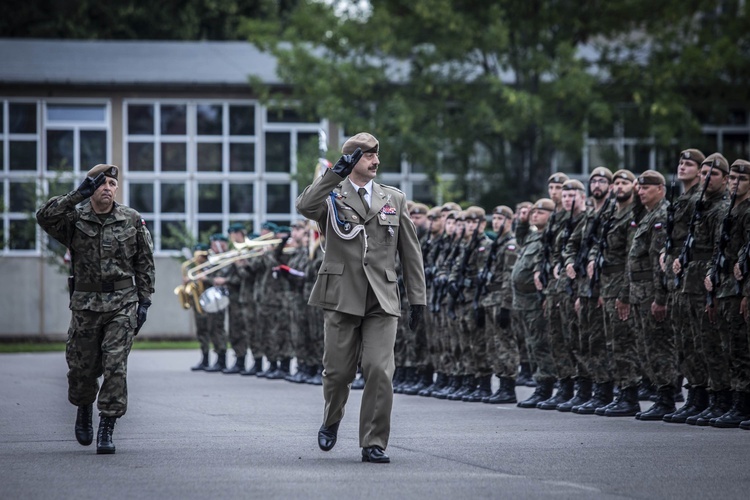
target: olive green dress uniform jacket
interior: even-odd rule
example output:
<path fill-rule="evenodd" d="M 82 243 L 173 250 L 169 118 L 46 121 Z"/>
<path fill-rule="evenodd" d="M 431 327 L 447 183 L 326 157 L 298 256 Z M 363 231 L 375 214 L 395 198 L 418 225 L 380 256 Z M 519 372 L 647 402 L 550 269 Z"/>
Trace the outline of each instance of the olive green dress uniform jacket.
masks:
<path fill-rule="evenodd" d="M 108 312 L 117 310 L 128 304 L 139 301 L 149 300 L 154 290 L 155 277 L 152 240 L 143 220 L 138 212 L 128 207 L 115 203 L 109 218 L 103 223 L 93 210 L 90 201 L 78 206 L 85 198 L 75 190 L 65 195 L 52 198 L 38 210 L 36 215 L 38 223 L 48 234 L 70 250 L 76 283 L 98 284 L 122 281 L 128 278 L 134 279 L 135 286 L 109 292 L 73 291 L 70 302 L 70 310 L 87 310 L 97 312 Z"/>
<path fill-rule="evenodd" d="M 385 313 L 397 317 L 401 315 L 400 299 L 397 285 L 396 254 L 400 256 L 404 282 L 409 304 L 414 305 L 426 305 L 426 294 L 422 254 L 415 227 L 408 215 L 405 195 L 399 190 L 373 182 L 370 209 L 366 210 L 357 192 L 350 182 L 328 169 L 324 175 L 318 178 L 297 198 L 296 206 L 299 213 L 319 224 L 325 237 L 325 256 L 309 300 L 310 305 L 358 316 L 364 316 L 367 290 L 369 284 Z M 365 230 L 350 241 L 343 239 L 332 229 L 326 200 L 332 191 L 335 196 L 334 200 L 339 219 L 353 230 L 356 225 L 364 225 Z M 340 225 L 339 229 L 346 234 L 345 228 Z M 365 238 L 367 238 L 367 251 L 365 254 Z"/>

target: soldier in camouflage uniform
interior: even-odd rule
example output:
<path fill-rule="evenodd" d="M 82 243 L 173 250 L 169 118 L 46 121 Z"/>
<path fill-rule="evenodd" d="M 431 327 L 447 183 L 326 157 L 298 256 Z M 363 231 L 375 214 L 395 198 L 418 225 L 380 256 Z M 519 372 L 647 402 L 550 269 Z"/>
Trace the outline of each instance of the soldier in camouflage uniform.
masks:
<path fill-rule="evenodd" d="M 69 280 L 72 316 L 66 348 L 66 358 L 68 365 L 68 400 L 78 408 L 75 430 L 76 440 L 85 447 L 93 441 L 92 405 L 96 399 L 100 417 L 97 439 L 97 454 L 115 454 L 112 436 L 116 420 L 127 411 L 127 360 L 135 336 L 146 320 L 155 281 L 152 239 L 139 212 L 115 202 L 118 185 L 118 166 L 101 164 L 92 168 L 77 189 L 65 195 L 53 197 L 36 212 L 37 221 L 45 232 L 70 250 L 73 274 Z M 104 379 L 100 388 L 98 382 L 100 375 Z"/>
<path fill-rule="evenodd" d="M 226 326 L 225 325 L 227 312 L 225 308 L 214 313 L 208 313 L 210 318 L 208 322 L 209 334 L 213 342 L 217 356 L 216 362 L 203 370 L 209 373 L 216 373 L 221 371 L 226 368 L 227 338 Z M 216 233 L 210 236 L 210 251 L 215 255 L 219 255 L 228 251 L 228 240 L 225 234 Z M 223 283 L 228 269 L 224 268 L 208 275 L 204 281 L 208 288 L 215 286 L 220 287 L 219 283 Z"/>
<path fill-rule="evenodd" d="M 677 349 L 678 369 L 687 379 L 688 397 L 684 405 L 673 413 L 666 414 L 662 419 L 667 422 L 684 423 L 688 417 L 696 415 L 704 410 L 708 405 L 708 394 L 706 389 L 708 381 L 707 368 L 692 333 L 690 325 L 690 308 L 700 306 L 701 297 L 695 296 L 696 304 L 690 302 L 691 295 L 682 293 L 676 283 L 672 266 L 687 238 L 689 222 L 699 195 L 700 175 L 700 165 L 706 157 L 698 149 L 686 149 L 681 152 L 677 169 L 677 178 L 681 182 L 683 191 L 668 209 L 671 213 L 672 223 L 667 225 L 667 238 L 661 256 L 661 263 L 669 293 L 668 302 L 668 311 Z"/>
<path fill-rule="evenodd" d="M 520 318 L 517 317 L 518 313 L 515 309 L 511 309 L 511 328 L 516 338 L 519 352 L 519 362 L 520 368 L 516 380 L 516 385 L 525 385 L 534 388 L 536 384 L 532 376 L 533 368 L 530 362 Z M 523 245 L 530 229 L 529 218 L 530 211 L 533 206 L 531 202 L 525 201 L 517 204 L 512 228 L 519 250 Z"/>
<path fill-rule="evenodd" d="M 453 266 L 449 279 L 449 293 L 455 301 L 455 311 L 467 373 L 475 378 L 475 384 L 460 397 L 463 402 L 479 402 L 492 395 L 491 385 L 492 369 L 487 354 L 487 330 L 476 322 L 476 312 L 472 302 L 476 292 L 478 274 L 482 267 L 492 241 L 484 233 L 486 222 L 486 214 L 483 208 L 471 205 L 465 212 L 467 234 L 472 235 Z"/>
<path fill-rule="evenodd" d="M 536 383 L 536 388 L 532 396 L 516 404 L 522 408 L 535 408 L 538 403 L 546 400 L 551 396 L 555 379 L 555 367 L 549 344 L 546 321 L 542 306 L 544 298 L 535 285 L 534 274 L 542 257 L 544 230 L 556 206 L 551 199 L 543 198 L 536 202 L 531 212 L 530 220 L 535 229 L 527 237 L 512 271 L 511 280 L 513 291 L 513 308 L 516 310 L 522 326 L 530 360 L 535 367 L 534 379 Z"/>
<path fill-rule="evenodd" d="M 512 326 L 511 312 L 513 296 L 511 282 L 511 273 L 518 256 L 519 248 L 511 230 L 514 213 L 509 207 L 501 205 L 493 209 L 492 226 L 497 236 L 490 247 L 483 265 L 483 272 L 479 275 L 485 277 L 485 284 L 480 281 L 479 286 L 486 288 L 486 295 L 480 298 L 484 312 L 488 342 L 487 351 L 487 359 L 499 381 L 499 389 L 482 401 L 492 404 L 503 404 L 516 403 L 515 382 L 519 364 L 518 344 Z"/>
<path fill-rule="evenodd" d="M 712 261 L 712 265 L 705 281 L 707 291 L 714 294 L 718 303 L 716 327 L 721 336 L 723 348 L 729 354 L 731 383 L 733 394 L 733 405 L 725 414 L 710 421 L 710 426 L 722 428 L 738 428 L 743 421 L 750 419 L 750 347 L 748 343 L 747 324 L 741 312 L 742 306 L 742 295 L 732 271 L 736 264 L 741 251 L 750 234 L 750 162 L 739 158 L 731 165 L 728 179 L 729 183 L 729 191 L 735 199 L 732 212 L 725 215 L 716 238 L 718 243 Z"/>
<path fill-rule="evenodd" d="M 312 385 L 322 385 L 322 375 L 323 367 L 322 363 L 324 347 L 324 316 L 323 309 L 306 304 L 306 315 L 310 336 L 310 362 L 315 362 L 314 371 L 311 363 L 310 375 L 305 382 Z M 303 296 L 307 299 L 311 295 L 313 287 L 317 279 L 319 270 L 323 261 L 324 253 L 322 249 L 322 237 L 317 230 L 313 230 L 308 237 L 313 240 L 309 245 L 308 259 L 305 271 L 306 275 L 303 291 Z"/>
<path fill-rule="evenodd" d="M 659 262 L 659 255 L 666 239 L 665 229 L 668 201 L 664 198 L 666 193 L 664 177 L 656 171 L 648 170 L 638 177 L 639 190 L 638 195 L 647 213 L 638 223 L 628 255 L 631 313 L 634 317 L 638 340 L 646 354 L 643 363 L 644 372 L 657 387 L 657 400 L 648 410 L 635 414 L 638 420 L 662 420 L 664 415 L 675 412 L 676 354 L 672 332 L 665 320 L 667 316 L 667 292 Z"/>
<path fill-rule="evenodd" d="M 729 372 L 729 361 L 726 353 L 722 348 L 721 337 L 712 324 L 715 320 L 715 309 L 707 315 L 706 300 L 707 296 L 704 282 L 713 256 L 716 235 L 722 219 L 728 208 L 728 201 L 726 197 L 726 185 L 729 168 L 727 160 L 719 153 L 715 153 L 705 158 L 701 165 L 701 189 L 706 188 L 702 198 L 695 203 L 701 214 L 693 228 L 694 243 L 688 254 L 690 258 L 684 270 L 679 258 L 672 263 L 672 270 L 677 276 L 681 276 L 681 292 L 691 295 L 689 299 L 695 309 L 690 309 L 691 329 L 696 343 L 700 348 L 708 374 L 709 406 L 699 414 L 688 417 L 685 422 L 691 425 L 709 426 L 711 419 L 720 417 L 730 409 L 732 403 L 731 382 Z"/>
<path fill-rule="evenodd" d="M 596 408 L 605 406 L 611 402 L 613 390 L 612 376 L 610 370 L 610 360 L 605 334 L 603 309 L 599 302 L 599 286 L 591 287 L 586 271 L 589 252 L 598 240 L 604 215 L 614 200 L 607 198 L 612 179 L 611 171 L 603 167 L 597 167 L 591 173 L 589 179 L 592 207 L 588 208 L 581 224 L 577 226 L 563 252 L 566 277 L 576 281 L 577 297 L 575 307 L 579 321 L 579 330 L 580 334 L 578 352 L 589 373 L 589 380 L 578 380 L 579 388 L 575 398 L 557 408 L 561 411 L 566 411 L 569 406 L 573 413 L 592 414 Z M 582 401 L 586 396 L 586 385 L 588 385 L 590 399 Z M 592 380 L 594 384 L 593 395 L 591 384 Z"/>
<path fill-rule="evenodd" d="M 591 279 L 598 272 L 600 276 L 600 300 L 604 307 L 606 339 L 612 362 L 611 369 L 613 380 L 620 388 L 617 398 L 608 405 L 594 409 L 594 414 L 602 416 L 634 416 L 640 409 L 638 401 L 638 386 L 641 376 L 636 338 L 629 309 L 629 289 L 626 268 L 627 254 L 634 229 L 633 214 L 633 185 L 636 177 L 628 170 L 619 170 L 613 176 L 613 189 L 617 196 L 613 214 L 605 214 L 601 237 L 590 251 L 587 273 Z"/>

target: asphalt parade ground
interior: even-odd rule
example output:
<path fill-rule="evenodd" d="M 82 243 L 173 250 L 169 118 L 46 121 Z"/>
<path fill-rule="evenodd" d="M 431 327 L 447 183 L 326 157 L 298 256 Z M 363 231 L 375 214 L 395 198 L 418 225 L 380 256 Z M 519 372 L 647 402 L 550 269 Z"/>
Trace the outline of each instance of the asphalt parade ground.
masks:
<path fill-rule="evenodd" d="M 726 430 L 617 418 L 598 417 L 484 404 L 455 402 L 415 396 L 395 395 L 391 438 L 387 451 L 391 464 L 361 463 L 357 429 L 361 393 L 353 390 L 335 448 L 326 454 L 318 449 L 316 437 L 321 421 L 323 404 L 321 387 L 248 377 L 189 371 L 199 358 L 198 352 L 135 350 L 129 358 L 129 410 L 115 428 L 116 455 L 96 455 L 95 443 L 88 447 L 79 446 L 74 437 L 75 408 L 67 402 L 66 366 L 63 353 L 0 355 L 0 498 L 5 499 L 312 499 L 413 499 L 537 498 L 588 499 L 617 498 L 747 499 L 750 491 L 750 431 Z M 524 399 L 533 390 L 524 386 L 516 391 Z"/>

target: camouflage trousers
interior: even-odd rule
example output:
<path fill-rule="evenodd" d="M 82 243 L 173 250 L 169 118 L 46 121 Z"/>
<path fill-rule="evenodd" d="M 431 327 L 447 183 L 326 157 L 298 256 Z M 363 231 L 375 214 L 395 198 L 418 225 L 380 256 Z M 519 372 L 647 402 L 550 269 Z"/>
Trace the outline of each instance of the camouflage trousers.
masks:
<path fill-rule="evenodd" d="M 748 325 L 739 311 L 741 298 L 736 296 L 719 299 L 719 315 L 718 329 L 721 334 L 725 352 L 728 353 L 730 363 L 729 368 L 731 379 L 731 389 L 738 392 L 750 392 L 750 349 L 748 335 Z"/>
<path fill-rule="evenodd" d="M 729 332 L 720 332 L 720 327 L 731 329 L 730 324 L 719 321 L 723 315 L 720 307 L 716 312 L 717 320 L 714 324 L 708 319 L 708 315 L 704 312 L 702 326 L 693 328 L 694 333 L 700 340 L 699 344 L 708 373 L 708 388 L 712 391 L 722 391 L 731 389 L 731 380 L 729 354 L 725 340 Z M 739 302 L 737 302 L 736 314 L 739 314 Z"/>
<path fill-rule="evenodd" d="M 227 338 L 225 328 L 225 311 L 221 311 L 216 313 L 211 313 L 199 314 L 194 312 L 194 318 L 196 326 L 196 334 L 202 353 L 208 353 L 212 343 L 216 353 L 220 355 L 226 353 L 227 347 Z"/>
<path fill-rule="evenodd" d="M 511 310 L 511 329 L 515 337 L 518 348 L 519 358 L 519 363 L 529 363 L 529 357 L 522 326 L 521 323 L 521 319 L 517 310 Z"/>
<path fill-rule="evenodd" d="M 580 330 L 581 336 L 580 343 L 582 356 L 587 357 L 588 371 L 593 381 L 600 384 L 612 381 L 610 351 L 608 347 L 605 332 L 605 320 L 603 307 L 598 304 L 598 297 L 580 297 Z"/>
<path fill-rule="evenodd" d="M 319 363 L 314 358 L 312 346 L 312 340 L 311 323 L 306 316 L 312 308 L 306 304 L 306 300 L 301 293 L 290 292 L 287 298 L 287 302 L 290 306 L 291 321 L 290 322 L 290 347 L 299 364 L 311 365 Z"/>
<path fill-rule="evenodd" d="M 576 296 L 563 293 L 560 299 L 560 311 L 562 322 L 562 329 L 566 346 L 573 364 L 575 378 L 590 379 L 590 373 L 589 368 L 590 362 L 589 345 L 584 346 L 582 342 L 581 325 L 582 322 L 579 316 L 575 311 L 575 306 Z"/>
<path fill-rule="evenodd" d="M 397 320 L 397 331 L 396 340 L 394 348 L 394 357 L 396 366 L 407 367 L 412 367 L 416 366 L 415 340 L 414 333 L 408 328 L 407 319 L 408 309 L 405 304 L 402 304 L 401 315 Z"/>
<path fill-rule="evenodd" d="M 458 331 L 458 326 L 455 321 L 451 320 L 447 314 L 447 306 L 443 305 L 438 315 L 440 326 L 439 328 L 442 347 L 442 360 L 441 365 L 444 366 L 443 372 L 449 375 L 464 375 L 464 370 L 462 359 L 462 355 Z"/>
<path fill-rule="evenodd" d="M 644 353 L 642 364 L 643 372 L 658 388 L 674 387 L 677 376 L 676 353 L 674 342 L 674 337 L 666 320 L 661 322 L 656 321 L 651 311 L 652 299 L 631 305 L 631 314 L 633 315 L 639 342 Z"/>
<path fill-rule="evenodd" d="M 87 405 L 97 401 L 97 408 L 102 416 L 121 417 L 126 413 L 128 396 L 127 387 L 127 362 L 134 338 L 137 303 L 133 302 L 115 311 L 109 312 L 97 312 L 82 310 L 73 311 L 66 346 L 66 358 L 68 366 L 68 400 L 75 406 Z M 104 377 L 100 389 L 98 381 L 99 376 Z"/>
<path fill-rule="evenodd" d="M 305 310 L 304 314 L 307 320 L 310 334 L 310 342 L 308 348 L 308 357 L 306 361 L 308 364 L 321 365 L 322 361 L 324 349 L 324 314 L 322 308 L 309 306 L 305 302 Z"/>
<path fill-rule="evenodd" d="M 260 307 L 261 324 L 264 325 L 264 330 L 260 332 L 259 341 L 260 350 L 270 362 L 279 361 L 285 358 L 290 358 L 294 355 L 291 348 L 290 335 L 291 316 L 289 304 L 277 303 L 262 303 Z"/>
<path fill-rule="evenodd" d="M 674 292 L 670 296 L 671 313 L 670 317 L 677 353 L 678 369 L 687 379 L 689 386 L 694 387 L 708 387 L 708 370 L 703 356 L 699 337 L 695 337 L 695 332 L 692 326 L 692 322 L 703 323 L 705 296 L 685 294 L 680 292 Z"/>
<path fill-rule="evenodd" d="M 481 328 L 477 325 L 475 311 L 471 304 L 462 304 L 456 308 L 456 321 L 459 335 L 465 374 L 480 377 L 493 374 L 488 356 L 488 340 L 486 328 Z"/>
<path fill-rule="evenodd" d="M 638 354 L 638 348 L 637 335 L 634 328 L 632 307 L 628 320 L 624 321 L 618 317 L 615 305 L 616 298 L 605 298 L 604 302 L 605 324 L 608 348 L 610 351 L 612 362 L 611 370 L 614 382 L 622 389 L 633 387 L 639 383 L 642 377 Z"/>
<path fill-rule="evenodd" d="M 544 308 L 544 312 L 548 328 L 548 340 L 551 353 L 555 366 L 555 376 L 560 379 L 565 379 L 574 377 L 576 373 L 575 366 L 569 342 L 570 334 L 565 332 L 569 325 L 564 324 L 562 312 L 561 310 L 562 306 L 563 295 L 559 294 L 549 294 L 546 298 L 546 303 Z"/>
<path fill-rule="evenodd" d="M 247 343 L 247 348 L 252 356 L 256 358 L 260 358 L 264 355 L 260 351 L 260 344 L 258 310 L 257 303 L 253 300 L 245 303 L 242 310 L 246 327 Z"/>
<path fill-rule="evenodd" d="M 493 372 L 499 377 L 515 378 L 518 372 L 519 360 L 519 351 L 515 332 L 513 328 L 513 321 L 517 320 L 512 315 L 510 327 L 502 328 L 498 323 L 499 314 L 502 306 L 498 304 L 486 308 L 485 315 L 485 328 L 487 335 L 487 361 Z"/>
<path fill-rule="evenodd" d="M 240 303 L 239 299 L 232 299 L 231 294 L 228 309 L 228 316 L 229 320 L 228 337 L 230 343 L 237 357 L 242 357 L 246 356 L 248 345 L 248 338 L 244 305 Z"/>
<path fill-rule="evenodd" d="M 437 314 L 430 311 L 428 306 L 425 312 L 423 321 L 424 337 L 426 345 L 428 364 L 432 365 L 436 370 L 441 371 L 442 346 L 441 337 L 439 330 L 439 323 Z"/>
<path fill-rule="evenodd" d="M 555 363 L 551 353 L 549 344 L 547 322 L 540 303 L 539 309 L 527 310 L 520 310 L 518 313 L 523 331 L 530 361 L 536 367 L 533 377 L 535 381 L 540 382 L 554 380 L 556 376 L 556 372 Z"/>

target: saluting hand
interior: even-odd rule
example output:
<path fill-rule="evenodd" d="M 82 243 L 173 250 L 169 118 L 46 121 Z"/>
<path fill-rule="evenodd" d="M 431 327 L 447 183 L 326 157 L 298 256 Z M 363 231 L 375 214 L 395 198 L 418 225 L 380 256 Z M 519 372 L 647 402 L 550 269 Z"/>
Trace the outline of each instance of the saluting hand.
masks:
<path fill-rule="evenodd" d="M 86 198 L 91 197 L 98 188 L 104 183 L 106 178 L 104 173 L 99 173 L 96 177 L 92 178 L 87 176 L 81 183 L 77 188 L 77 192 Z"/>
<path fill-rule="evenodd" d="M 350 174 L 357 163 L 363 154 L 361 148 L 357 148 L 351 155 L 343 155 L 336 163 L 332 168 L 333 172 L 337 174 L 342 177 L 346 177 Z"/>

